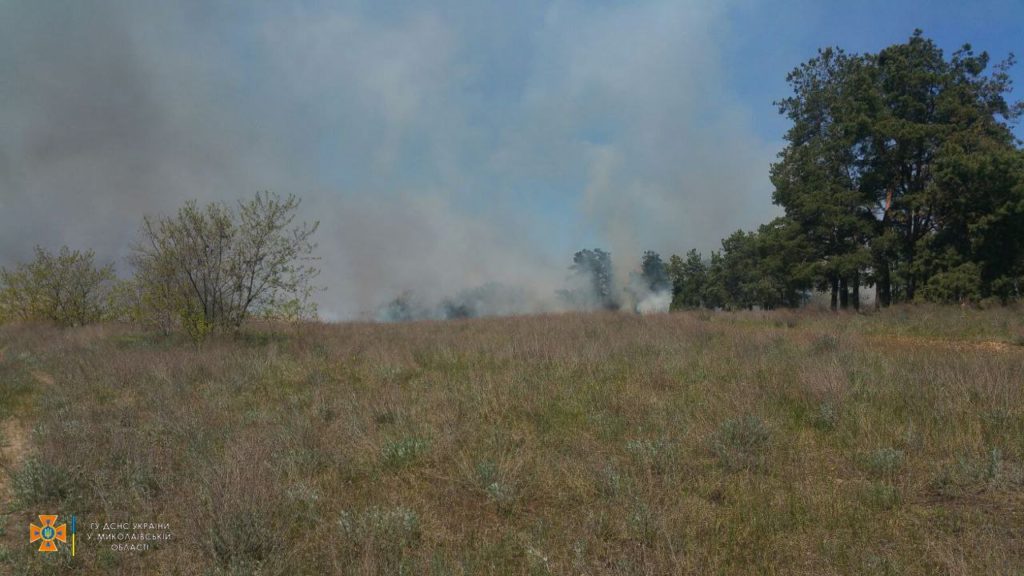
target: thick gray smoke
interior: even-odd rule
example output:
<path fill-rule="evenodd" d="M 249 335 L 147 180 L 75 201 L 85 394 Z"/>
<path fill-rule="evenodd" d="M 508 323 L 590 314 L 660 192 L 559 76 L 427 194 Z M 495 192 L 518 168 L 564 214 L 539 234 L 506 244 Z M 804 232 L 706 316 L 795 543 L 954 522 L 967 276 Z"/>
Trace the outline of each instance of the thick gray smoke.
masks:
<path fill-rule="evenodd" d="M 729 6 L 709 0 L 658 1 L 636 5 L 595 6 L 585 2 L 471 4 L 451 1 L 403 8 L 380 2 L 301 3 L 211 1 L 174 3 L 119 0 L 72 2 L 6 0 L 0 11 L 0 267 L 30 256 L 32 246 L 94 248 L 101 259 L 123 263 L 144 214 L 172 212 L 187 199 L 231 201 L 267 189 L 304 198 L 302 219 L 320 220 L 321 312 L 328 319 L 370 317 L 409 289 L 435 314 L 449 300 L 453 311 L 495 314 L 560 310 L 572 253 L 586 245 L 606 245 L 614 256 L 620 295 L 646 247 L 668 254 L 694 247 L 708 250 L 732 229 L 752 227 L 771 215 L 765 172 L 774 150 L 753 134 L 720 78 L 719 36 Z"/>

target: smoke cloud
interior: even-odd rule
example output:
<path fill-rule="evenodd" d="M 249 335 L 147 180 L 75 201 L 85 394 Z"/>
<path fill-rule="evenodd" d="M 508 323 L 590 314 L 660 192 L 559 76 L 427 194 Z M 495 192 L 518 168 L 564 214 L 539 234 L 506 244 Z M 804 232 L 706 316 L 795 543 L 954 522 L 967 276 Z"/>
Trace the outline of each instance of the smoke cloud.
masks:
<path fill-rule="evenodd" d="M 300 3 L 201 1 L 172 4 L 140 1 L 50 2 L 11 0 L 0 6 L 0 253 L 0 267 L 30 257 L 32 246 L 89 248 L 122 267 L 144 214 L 170 213 L 187 199 L 232 201 L 266 189 L 303 197 L 301 218 L 319 221 L 320 311 L 328 319 L 371 318 L 411 289 L 424 317 L 552 311 L 566 308 L 557 292 L 571 282 L 571 254 L 587 245 L 610 250 L 617 278 L 627 282 L 645 248 L 669 254 L 690 248 L 709 249 L 733 229 L 752 227 L 772 216 L 766 171 L 775 147 L 753 134 L 746 109 L 731 94 L 722 71 L 722 45 L 728 29 L 730 3 L 707 0 L 661 1 L 633 4 L 511 2 L 490 6 L 450 2 L 404 7 L 388 2 Z M 662 293 L 634 303 L 645 311 L 668 308 Z"/>

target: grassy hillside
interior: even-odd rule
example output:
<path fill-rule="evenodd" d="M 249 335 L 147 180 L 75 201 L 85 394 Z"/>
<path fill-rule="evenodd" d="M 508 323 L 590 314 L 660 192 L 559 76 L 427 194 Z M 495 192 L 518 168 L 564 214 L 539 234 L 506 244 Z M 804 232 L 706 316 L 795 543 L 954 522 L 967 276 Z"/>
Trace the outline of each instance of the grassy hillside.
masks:
<path fill-rule="evenodd" d="M 61 331 L 41 326 L 0 327 L 0 410 L 4 465 L 0 573 L 51 574 L 58 564 L 79 573 L 244 574 L 1020 574 L 1024 569 L 1024 322 L 1021 311 L 901 308 L 878 314 L 712 313 L 651 316 L 600 314 L 383 325 L 349 324 L 256 329 L 196 346 L 114 325 Z M 114 552 L 106 545 L 79 540 L 76 553 L 37 554 L 27 541 L 27 525 L 40 513 L 77 514 L 80 533 L 91 522 L 151 521 L 169 524 L 175 538 L 144 552 Z"/>

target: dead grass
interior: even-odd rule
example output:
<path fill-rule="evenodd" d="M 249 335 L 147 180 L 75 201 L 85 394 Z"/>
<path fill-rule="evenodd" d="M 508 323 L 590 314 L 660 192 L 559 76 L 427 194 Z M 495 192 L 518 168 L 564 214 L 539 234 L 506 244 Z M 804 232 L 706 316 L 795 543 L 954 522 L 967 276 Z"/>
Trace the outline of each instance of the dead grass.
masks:
<path fill-rule="evenodd" d="M 920 307 L 868 315 L 780 312 L 704 313 L 651 316 L 600 314 L 402 324 L 305 325 L 301 330 L 261 328 L 236 338 L 217 338 L 200 347 L 112 325 L 59 332 L 42 326 L 0 328 L 0 373 L 23 390 L 0 403 L 35 428 L 23 462 L 11 468 L 13 482 L 32 488 L 34 473 L 53 480 L 22 492 L 0 560 L 26 574 L 49 574 L 60 561 L 34 553 L 20 537 L 22 526 L 38 512 L 76 513 L 83 521 L 130 517 L 171 523 L 178 540 L 141 554 L 119 554 L 83 543 L 75 560 L 79 573 L 257 574 L 1013 574 L 1024 570 L 1024 390 L 1024 348 L 1010 344 L 1024 322 L 1018 310 L 981 311 Z"/>
<path fill-rule="evenodd" d="M 22 424 L 15 419 L 8 419 L 0 423 L 0 462 L 6 471 L 15 470 L 21 467 L 27 452 L 27 433 Z M 9 474 L 0 474 L 0 510 L 7 511 L 11 509 L 13 504 L 13 495 L 9 485 Z"/>

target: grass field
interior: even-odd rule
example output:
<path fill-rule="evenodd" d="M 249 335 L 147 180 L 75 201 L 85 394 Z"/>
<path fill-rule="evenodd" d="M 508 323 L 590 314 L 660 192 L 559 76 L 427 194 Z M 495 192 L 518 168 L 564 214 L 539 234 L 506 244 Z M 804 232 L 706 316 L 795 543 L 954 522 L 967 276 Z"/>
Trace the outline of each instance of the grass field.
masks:
<path fill-rule="evenodd" d="M 196 346 L 114 325 L 62 330 L 40 326 L 0 327 L 0 409 L 3 455 L 0 573 L 165 574 L 1024 574 L 1024 315 L 1020 310 L 905 307 L 867 315 L 785 312 L 569 315 L 384 325 L 353 324 L 258 328 Z M 28 542 L 28 525 L 40 513 L 76 514 L 80 532 L 92 522 L 165 522 L 175 537 L 144 551 L 112 551 L 109 544 L 78 540 L 77 553 L 39 554 Z"/>

